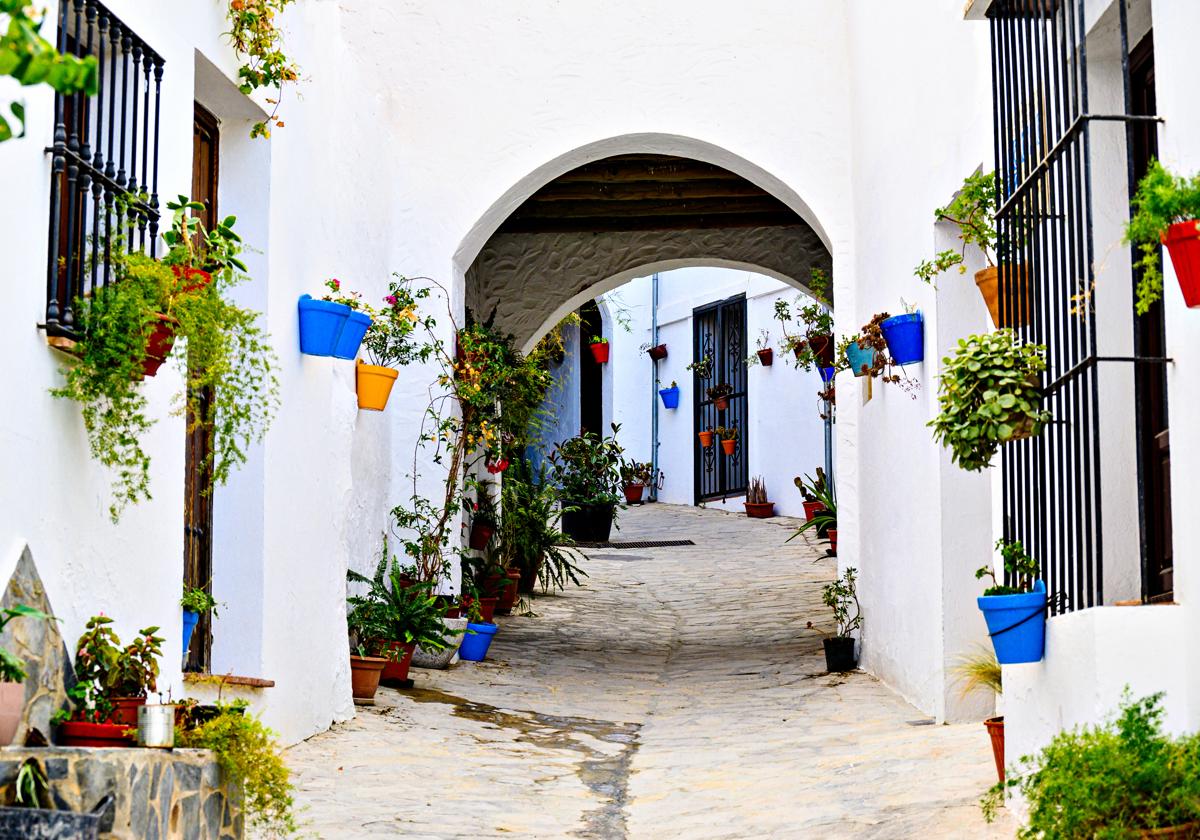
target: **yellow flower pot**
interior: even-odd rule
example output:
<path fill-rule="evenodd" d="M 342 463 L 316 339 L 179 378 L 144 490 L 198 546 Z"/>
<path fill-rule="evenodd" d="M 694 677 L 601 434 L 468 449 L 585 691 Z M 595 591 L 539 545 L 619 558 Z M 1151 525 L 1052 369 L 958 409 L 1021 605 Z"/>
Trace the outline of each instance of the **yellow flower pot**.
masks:
<path fill-rule="evenodd" d="M 359 360 L 356 366 L 356 389 L 359 409 L 381 411 L 385 409 L 393 386 L 398 374 L 398 370 L 382 366 L 368 365 Z"/>

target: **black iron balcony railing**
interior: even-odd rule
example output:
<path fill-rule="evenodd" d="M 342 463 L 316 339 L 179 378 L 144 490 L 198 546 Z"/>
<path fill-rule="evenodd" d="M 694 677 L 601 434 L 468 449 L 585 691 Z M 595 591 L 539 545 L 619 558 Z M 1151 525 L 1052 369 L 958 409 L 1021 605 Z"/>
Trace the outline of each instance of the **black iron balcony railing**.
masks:
<path fill-rule="evenodd" d="M 53 145 L 45 150 L 52 155 L 46 309 L 44 327 L 48 336 L 77 338 L 75 302 L 112 280 L 111 254 L 114 247 L 155 252 L 159 226 L 158 167 L 160 100 L 164 59 L 97 0 L 60 0 L 56 43 L 60 52 L 97 57 L 98 85 L 96 96 L 56 94 Z"/>

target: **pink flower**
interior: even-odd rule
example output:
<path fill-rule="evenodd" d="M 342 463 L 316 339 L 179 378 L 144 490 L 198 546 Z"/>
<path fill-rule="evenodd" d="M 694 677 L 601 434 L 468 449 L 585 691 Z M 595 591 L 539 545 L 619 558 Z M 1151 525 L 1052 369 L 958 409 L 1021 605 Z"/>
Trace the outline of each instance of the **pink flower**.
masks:
<path fill-rule="evenodd" d="M 383 299 L 390 305 L 395 306 L 397 303 L 397 299 L 395 295 L 388 295 Z"/>
<path fill-rule="evenodd" d="M 335 278 L 330 280 L 330 285 L 332 289 L 336 291 L 340 289 L 340 280 Z"/>

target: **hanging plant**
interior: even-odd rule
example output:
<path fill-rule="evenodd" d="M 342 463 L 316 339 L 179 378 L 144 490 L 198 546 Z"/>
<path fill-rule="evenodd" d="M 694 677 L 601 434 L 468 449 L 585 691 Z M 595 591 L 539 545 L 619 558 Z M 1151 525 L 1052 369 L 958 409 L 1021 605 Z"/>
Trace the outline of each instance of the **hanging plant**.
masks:
<path fill-rule="evenodd" d="M 1039 385 L 1040 374 L 1046 369 L 1044 345 L 1022 344 L 1012 329 L 1002 329 L 993 333 L 960 339 L 954 355 L 944 359 L 938 394 L 940 414 L 927 424 L 934 429 L 934 439 L 951 450 L 952 460 L 963 470 L 979 471 L 989 466 L 993 457 L 1003 443 L 1029 437 L 1039 433 L 1050 414 L 1041 409 L 1042 397 Z"/>
<path fill-rule="evenodd" d="M 283 35 L 276 20 L 294 0 L 229 0 L 227 16 L 231 27 L 228 36 L 235 51 L 244 62 L 238 71 L 239 91 L 248 96 L 261 87 L 277 90 L 275 97 L 266 100 L 272 107 L 265 120 L 255 123 L 252 127 L 250 137 L 270 138 L 272 128 L 282 128 L 286 125 L 279 115 L 280 102 L 285 86 L 298 80 L 299 67 L 284 53 Z"/>
<path fill-rule="evenodd" d="M 1188 307 L 1200 306 L 1200 243 L 1200 229 L 1196 222 L 1200 217 L 1200 174 L 1187 178 L 1172 174 L 1156 160 L 1140 183 L 1132 202 L 1135 212 L 1126 226 L 1125 240 L 1137 247 L 1141 255 L 1135 266 L 1142 270 L 1137 285 L 1136 312 L 1143 315 L 1162 296 L 1161 245 L 1166 243 Z"/>

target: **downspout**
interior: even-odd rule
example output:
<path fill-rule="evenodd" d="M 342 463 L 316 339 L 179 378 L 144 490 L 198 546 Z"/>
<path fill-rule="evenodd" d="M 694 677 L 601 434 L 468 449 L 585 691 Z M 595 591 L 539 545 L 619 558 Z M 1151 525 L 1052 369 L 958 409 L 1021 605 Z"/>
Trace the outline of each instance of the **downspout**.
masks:
<path fill-rule="evenodd" d="M 650 398 L 652 404 L 651 419 L 651 459 L 653 479 L 649 491 L 649 501 L 657 501 L 659 466 L 658 456 L 659 444 L 659 420 L 658 375 L 659 360 L 655 359 L 653 365 Z M 652 276 L 652 305 L 651 309 L 652 323 L 651 347 L 659 345 L 658 326 L 659 287 L 659 275 L 656 271 Z"/>

